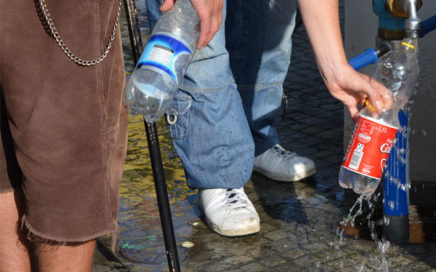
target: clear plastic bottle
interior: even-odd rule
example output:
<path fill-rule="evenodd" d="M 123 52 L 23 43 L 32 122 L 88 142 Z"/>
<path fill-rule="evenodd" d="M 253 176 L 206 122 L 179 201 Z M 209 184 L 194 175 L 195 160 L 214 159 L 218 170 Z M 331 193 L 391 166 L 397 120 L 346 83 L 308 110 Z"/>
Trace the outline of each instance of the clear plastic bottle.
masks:
<path fill-rule="evenodd" d="M 191 4 L 190 0 L 178 0 L 170 10 L 162 15 L 158 21 L 146 46 L 126 86 L 124 97 L 129 113 L 133 115 L 142 114 L 147 122 L 153 122 L 163 115 L 169 106 L 191 60 L 192 56 L 195 51 L 200 32 L 200 21 L 198 15 Z"/>
<path fill-rule="evenodd" d="M 381 83 L 391 91 L 392 97 L 392 107 L 388 110 L 384 110 L 381 114 L 377 115 L 374 109 L 370 104 L 361 110 L 359 119 L 354 129 L 352 138 L 350 142 L 339 173 L 339 183 L 342 188 L 352 188 L 356 193 L 368 196 L 374 193 L 380 182 L 387 158 L 393 145 L 396 133 L 399 128 L 398 113 L 407 103 L 416 85 L 419 71 L 417 56 L 417 44 L 416 39 L 408 39 L 401 42 L 399 48 L 391 51 L 382 56 L 378 61 L 374 76 L 377 81 Z"/>

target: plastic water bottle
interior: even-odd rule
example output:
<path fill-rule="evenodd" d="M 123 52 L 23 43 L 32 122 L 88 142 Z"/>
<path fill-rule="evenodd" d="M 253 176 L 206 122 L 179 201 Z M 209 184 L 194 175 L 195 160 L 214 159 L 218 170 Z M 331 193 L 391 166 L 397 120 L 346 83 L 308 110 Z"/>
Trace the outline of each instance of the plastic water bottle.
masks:
<path fill-rule="evenodd" d="M 417 44 L 416 40 L 408 39 L 401 42 L 400 48 L 391 51 L 381 57 L 377 63 L 374 78 L 391 91 L 392 97 L 392 105 L 390 109 L 384 110 L 381 114 L 377 115 L 373 106 L 369 104 L 360 111 L 359 119 L 354 129 L 352 138 L 348 146 L 339 174 L 339 183 L 342 188 L 352 188 L 356 193 L 368 196 L 374 193 L 380 182 L 385 165 L 394 142 L 395 137 L 399 128 L 398 113 L 407 103 L 416 85 L 419 69 L 417 57 Z"/>
<path fill-rule="evenodd" d="M 200 32 L 200 20 L 189 0 L 177 0 L 172 8 L 161 16 L 157 23 L 145 48 L 126 86 L 124 97 L 129 113 L 133 115 L 142 114 L 147 122 L 154 122 L 167 110 L 182 79 L 191 60 L 192 56 L 195 51 Z"/>

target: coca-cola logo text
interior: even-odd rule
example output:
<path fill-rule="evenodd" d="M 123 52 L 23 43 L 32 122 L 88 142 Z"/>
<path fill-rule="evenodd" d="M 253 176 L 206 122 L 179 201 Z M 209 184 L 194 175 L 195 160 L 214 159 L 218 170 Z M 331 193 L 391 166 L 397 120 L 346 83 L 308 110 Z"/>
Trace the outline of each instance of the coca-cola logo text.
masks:
<path fill-rule="evenodd" d="M 380 152 L 388 154 L 390 153 L 391 147 L 388 143 L 384 143 L 384 144 L 380 146 Z"/>

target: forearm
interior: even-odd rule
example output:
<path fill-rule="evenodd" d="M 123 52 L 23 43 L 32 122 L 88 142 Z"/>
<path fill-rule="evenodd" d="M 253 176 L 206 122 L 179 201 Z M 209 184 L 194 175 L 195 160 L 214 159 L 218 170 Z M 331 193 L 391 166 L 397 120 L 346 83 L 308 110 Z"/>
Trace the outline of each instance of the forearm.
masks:
<path fill-rule="evenodd" d="M 347 60 L 344 51 L 341 34 L 339 19 L 339 7 L 338 0 L 299 0 L 299 6 L 310 41 L 315 54 L 316 60 L 322 75 L 326 83 L 334 76 L 335 71 L 339 71 L 343 66 L 347 64 Z"/>
<path fill-rule="evenodd" d="M 391 102 L 390 92 L 384 86 L 367 76 L 357 72 L 348 64 L 343 46 L 339 20 L 339 5 L 338 0 L 298 0 L 300 10 L 316 59 L 320 72 L 329 91 L 333 96 L 341 101 L 348 109 L 353 119 L 357 119 L 359 111 L 358 104 L 362 105 L 369 96 L 372 105 L 374 105 L 378 113 L 382 112 L 384 108 L 390 108 Z"/>

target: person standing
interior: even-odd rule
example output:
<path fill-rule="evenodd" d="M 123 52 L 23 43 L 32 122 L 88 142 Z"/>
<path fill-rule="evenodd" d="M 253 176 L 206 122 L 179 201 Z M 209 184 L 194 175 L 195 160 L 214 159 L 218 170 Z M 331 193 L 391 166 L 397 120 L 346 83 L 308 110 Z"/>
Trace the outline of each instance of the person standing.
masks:
<path fill-rule="evenodd" d="M 114 0 L 78 1 L 56 0 L 18 0 L 12 1 L 0 0 L 0 135 L 0 271 L 42 271 L 91 271 L 96 238 L 105 234 L 112 234 L 114 247 L 117 229 L 117 218 L 119 206 L 119 182 L 122 174 L 127 144 L 127 112 L 122 100 L 125 80 L 123 57 L 118 21 L 120 14 L 121 2 Z M 202 21 L 205 25 L 199 46 L 205 46 L 220 26 L 220 8 L 217 16 L 205 16 Z M 202 12 L 210 14 L 210 8 L 206 7 Z"/>

